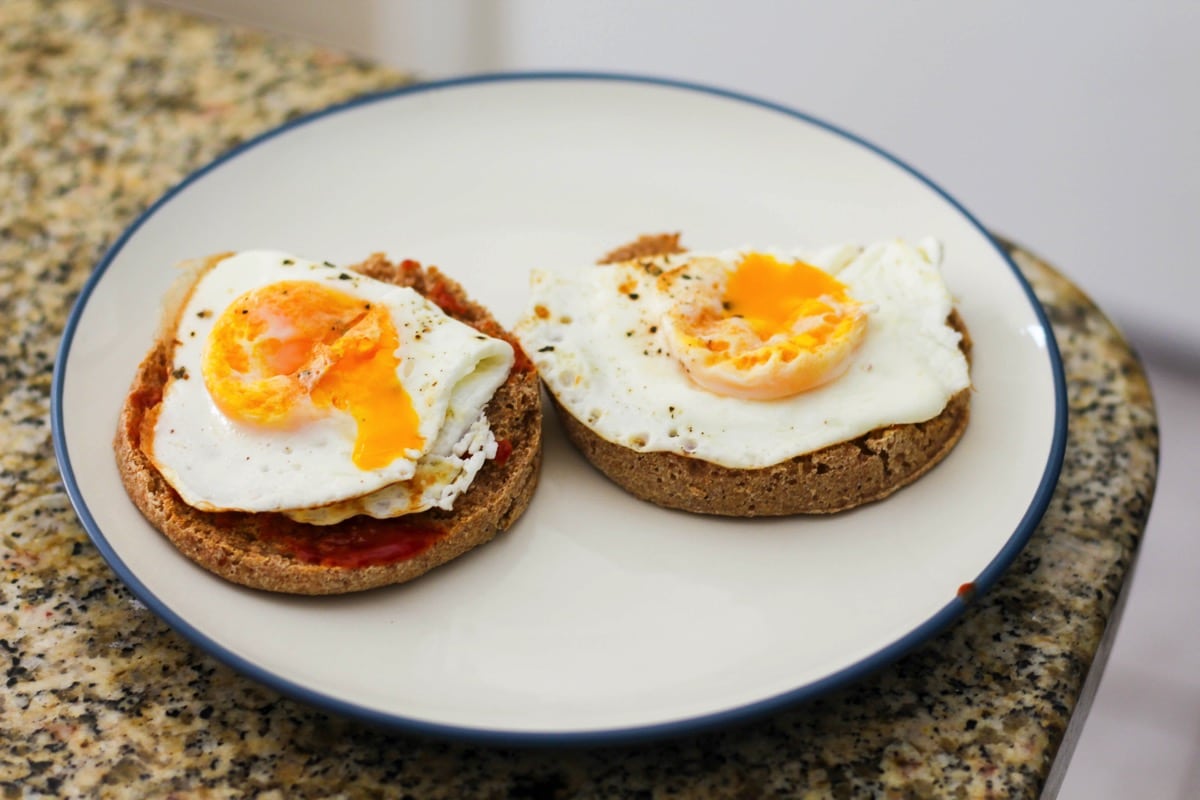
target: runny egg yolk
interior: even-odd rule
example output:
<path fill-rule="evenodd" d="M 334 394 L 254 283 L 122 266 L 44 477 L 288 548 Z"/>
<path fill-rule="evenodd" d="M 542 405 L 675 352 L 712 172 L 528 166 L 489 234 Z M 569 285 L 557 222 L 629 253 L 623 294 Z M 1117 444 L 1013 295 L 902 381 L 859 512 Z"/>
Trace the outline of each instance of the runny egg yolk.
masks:
<path fill-rule="evenodd" d="M 820 386 L 843 373 L 867 331 L 867 313 L 861 304 L 849 295 L 847 287 L 833 276 L 802 261 L 782 262 L 770 255 L 751 252 L 732 267 L 715 259 L 699 259 L 662 275 L 676 300 L 663 322 L 671 352 L 695 384 L 713 393 L 747 399 L 768 400 L 790 396 Z"/>
<path fill-rule="evenodd" d="M 229 305 L 215 322 L 202 357 L 203 379 L 219 410 L 236 421 L 272 428 L 294 427 L 338 409 L 350 415 L 357 426 L 352 458 L 358 469 L 369 470 L 385 467 L 408 450 L 422 447 L 416 410 L 398 375 L 398 334 L 388 309 L 314 281 L 281 281 L 245 292 Z"/>

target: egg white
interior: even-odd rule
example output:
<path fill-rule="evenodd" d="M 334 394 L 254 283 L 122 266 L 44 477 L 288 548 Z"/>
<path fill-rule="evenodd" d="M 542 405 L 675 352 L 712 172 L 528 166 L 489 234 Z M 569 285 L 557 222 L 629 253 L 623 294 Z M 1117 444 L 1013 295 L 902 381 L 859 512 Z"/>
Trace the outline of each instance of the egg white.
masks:
<path fill-rule="evenodd" d="M 846 372 L 830 383 L 779 400 L 757 401 L 717 395 L 692 383 L 666 347 L 661 320 L 671 300 L 658 292 L 654 275 L 635 262 L 559 271 L 536 270 L 532 275 L 530 305 L 514 330 L 555 398 L 573 415 L 606 440 L 640 452 L 671 452 L 737 468 L 760 468 L 854 438 L 882 426 L 928 420 L 942 411 L 950 397 L 970 385 L 967 361 L 959 348 L 960 335 L 946 323 L 954 301 L 940 273 L 941 246 L 932 238 L 915 245 L 893 240 L 863 248 L 841 245 L 813 252 L 762 250 L 781 259 L 802 260 L 836 275 L 854 298 L 870 307 L 867 334 Z M 663 270 L 675 267 L 700 254 L 686 253 L 652 260 Z M 735 264 L 741 251 L 710 254 Z"/>
<path fill-rule="evenodd" d="M 416 463 L 414 478 L 389 484 L 374 492 L 327 505 L 311 508 L 285 510 L 285 515 L 299 522 L 318 525 L 331 525 L 356 515 L 364 515 L 386 519 L 436 508 L 451 510 L 458 497 L 468 488 L 483 465 L 497 454 L 498 444 L 485 416 L 481 414 L 449 453 L 428 452 Z"/>
<path fill-rule="evenodd" d="M 153 433 L 151 456 L 162 474 L 188 504 L 203 510 L 280 511 L 308 509 L 346 501 L 413 478 L 423 460 L 453 457 L 461 442 L 483 437 L 482 451 L 487 453 L 487 435 L 477 430 L 487 401 L 506 379 L 514 359 L 512 346 L 451 318 L 414 290 L 377 281 L 334 266 L 272 251 L 248 251 L 222 259 L 197 281 L 178 318 L 172 368 Z M 399 334 L 397 374 L 417 410 L 424 446 L 406 452 L 382 468 L 362 471 L 352 460 L 356 427 L 350 414 L 333 409 L 319 419 L 284 430 L 250 424 L 227 416 L 219 409 L 206 388 L 201 368 L 205 343 L 223 309 L 248 290 L 283 280 L 313 280 L 387 309 Z M 406 500 L 385 510 L 420 510 Z M 448 484 L 460 479 L 462 469 L 447 477 Z M 440 502 L 447 502 L 439 491 L 428 490 Z M 323 521 L 336 521 L 331 513 Z"/>

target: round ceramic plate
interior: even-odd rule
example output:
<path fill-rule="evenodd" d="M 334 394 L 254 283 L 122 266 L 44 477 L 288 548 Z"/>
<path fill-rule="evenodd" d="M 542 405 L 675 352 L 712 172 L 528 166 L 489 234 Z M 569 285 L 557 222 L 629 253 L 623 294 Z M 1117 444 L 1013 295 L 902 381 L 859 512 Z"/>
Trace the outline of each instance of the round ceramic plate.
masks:
<path fill-rule="evenodd" d="M 853 136 L 790 109 L 705 87 L 623 76 L 557 74 L 496 76 L 431 84 L 361 100 L 286 125 L 235 150 L 187 179 L 137 220 L 100 263 L 69 320 L 57 364 L 52 413 L 59 464 L 79 516 L 106 560 L 142 601 L 195 643 L 252 677 L 317 706 L 403 729 L 507 743 L 614 741 L 677 733 L 726 723 L 808 698 L 864 675 L 931 636 L 965 608 L 959 587 L 987 588 L 1013 559 L 1038 522 L 1055 484 L 1066 438 L 1064 384 L 1052 334 L 1027 284 L 977 222 L 947 195 L 909 167 Z M 126 387 L 155 333 L 159 303 L 179 260 L 221 251 L 267 247 L 347 264 L 378 250 L 439 265 L 511 326 L 523 308 L 530 268 L 584 264 L 642 232 L 680 231 L 696 251 L 748 244 L 788 246 L 935 236 L 945 243 L 944 274 L 975 340 L 973 421 L 945 463 L 886 501 L 836 516 L 745 521 L 707 518 L 659 509 L 626 495 L 588 466 L 566 443 L 554 417 L 547 420 L 545 461 L 537 497 L 507 534 L 410 584 L 350 596 L 312 599 L 238 588 L 191 564 L 143 519 L 122 489 L 110 445 Z"/>

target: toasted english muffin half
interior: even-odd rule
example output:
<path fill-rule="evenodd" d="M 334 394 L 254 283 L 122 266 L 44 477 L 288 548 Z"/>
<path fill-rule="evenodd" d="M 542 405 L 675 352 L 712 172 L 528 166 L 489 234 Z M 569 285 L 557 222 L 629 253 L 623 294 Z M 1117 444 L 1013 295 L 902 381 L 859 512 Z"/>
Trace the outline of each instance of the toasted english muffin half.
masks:
<path fill-rule="evenodd" d="M 486 415 L 501 449 L 496 458 L 485 463 L 467 491 L 458 497 L 452 510 L 433 509 L 388 520 L 357 516 L 334 525 L 318 526 L 296 522 L 279 513 L 206 512 L 187 505 L 161 475 L 141 447 L 143 426 L 161 400 L 172 363 L 174 325 L 165 324 L 151 350 L 140 364 L 121 411 L 114 443 L 117 465 L 126 490 L 140 511 L 180 552 L 204 568 L 234 583 L 269 591 L 308 595 L 349 593 L 410 581 L 492 539 L 518 520 L 532 499 L 540 471 L 542 414 L 537 372 L 515 339 L 497 323 L 488 310 L 470 299 L 460 285 L 433 267 L 425 268 L 413 261 L 394 263 L 378 253 L 350 269 L 377 280 L 412 288 L 442 308 L 449 315 L 490 336 L 509 341 L 517 357 L 508 378 L 486 405 Z"/>
<path fill-rule="evenodd" d="M 741 517 L 827 514 L 844 511 L 885 498 L 930 470 L 954 448 L 969 423 L 970 387 L 953 395 L 938 415 L 922 422 L 882 426 L 863 435 L 761 468 L 735 468 L 676 453 L 637 451 L 604 438 L 550 396 L 570 443 L 599 471 L 635 497 L 668 508 L 702 514 Z M 597 262 L 601 265 L 684 252 L 677 234 L 649 234 L 611 251 Z M 970 359 L 971 341 L 966 325 L 956 310 L 946 322 L 961 335 L 960 350 Z"/>

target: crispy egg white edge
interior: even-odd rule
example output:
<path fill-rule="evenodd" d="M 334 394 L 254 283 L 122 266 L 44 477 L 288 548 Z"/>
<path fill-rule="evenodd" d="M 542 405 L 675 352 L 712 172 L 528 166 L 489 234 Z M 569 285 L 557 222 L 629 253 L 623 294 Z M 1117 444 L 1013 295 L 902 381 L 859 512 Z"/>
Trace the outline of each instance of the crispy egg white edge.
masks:
<path fill-rule="evenodd" d="M 332 525 L 356 515 L 365 515 L 382 519 L 392 518 L 436 508 L 451 510 L 455 502 L 470 486 L 486 461 L 494 458 L 498 450 L 498 445 L 485 414 L 481 413 L 448 454 L 428 453 L 419 460 L 413 480 L 389 484 L 374 492 L 317 508 L 286 510 L 282 513 L 299 522 L 317 525 Z"/>

